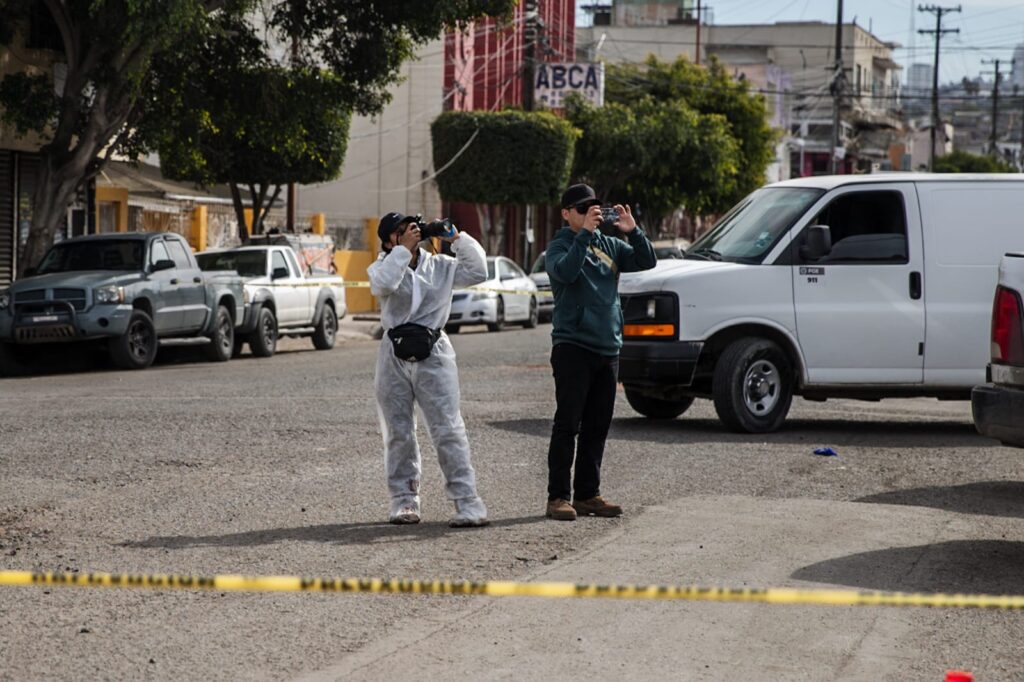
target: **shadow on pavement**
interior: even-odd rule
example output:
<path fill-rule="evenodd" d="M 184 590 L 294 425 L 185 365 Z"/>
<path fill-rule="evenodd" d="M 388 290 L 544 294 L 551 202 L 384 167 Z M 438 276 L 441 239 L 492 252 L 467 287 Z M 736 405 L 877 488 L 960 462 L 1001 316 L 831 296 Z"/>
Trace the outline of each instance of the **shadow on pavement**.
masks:
<path fill-rule="evenodd" d="M 856 502 L 926 507 L 961 513 L 1016 518 L 1024 518 L 1024 482 L 1016 481 L 985 481 L 953 486 L 943 486 L 907 489 L 875 494 L 859 498 Z"/>
<path fill-rule="evenodd" d="M 816 420 L 796 419 L 787 421 L 780 432 L 764 434 L 741 434 L 728 432 L 718 420 L 703 419 L 651 420 L 640 417 L 614 418 L 609 435 L 610 440 L 657 442 L 676 444 L 716 442 L 818 445 L 871 447 L 878 448 L 933 448 L 940 444 L 945 447 L 980 447 L 997 445 L 997 441 L 978 435 L 971 423 L 960 421 L 888 421 Z M 534 419 L 496 420 L 488 423 L 493 427 L 522 435 L 550 437 L 551 419 Z"/>
<path fill-rule="evenodd" d="M 361 545 L 395 541 L 403 542 L 435 540 L 449 535 L 471 532 L 486 532 L 488 528 L 498 528 L 546 522 L 544 515 L 507 519 L 493 519 L 489 527 L 477 529 L 450 528 L 445 521 L 441 521 L 402 526 L 385 523 L 364 523 L 336 524 L 250 531 L 223 535 L 197 536 L 156 536 L 140 541 L 122 542 L 120 546 L 130 548 L 186 549 L 201 547 L 243 547 L 269 545 L 287 541 L 332 543 L 342 545 Z"/>
<path fill-rule="evenodd" d="M 1024 592 L 1024 543 L 1001 540 L 961 540 L 909 547 L 901 547 L 850 555 L 821 562 L 797 570 L 791 577 L 800 580 L 874 590 L 918 592 L 1017 594 Z"/>

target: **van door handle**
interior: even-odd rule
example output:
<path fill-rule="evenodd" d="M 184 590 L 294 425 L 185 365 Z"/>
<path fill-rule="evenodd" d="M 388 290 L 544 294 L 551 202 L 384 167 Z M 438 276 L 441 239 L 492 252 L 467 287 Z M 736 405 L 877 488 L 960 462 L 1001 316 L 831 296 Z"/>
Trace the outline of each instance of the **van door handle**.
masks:
<path fill-rule="evenodd" d="M 202 281 L 200 277 L 197 276 L 193 278 L 193 282 L 197 284 L 201 283 Z"/>
<path fill-rule="evenodd" d="M 174 278 L 170 280 L 170 284 L 175 285 L 177 285 L 179 282 L 180 281 L 176 278 Z"/>
<path fill-rule="evenodd" d="M 920 300 L 922 293 L 922 281 L 921 272 L 914 271 L 909 274 L 909 288 L 910 298 L 914 300 Z"/>

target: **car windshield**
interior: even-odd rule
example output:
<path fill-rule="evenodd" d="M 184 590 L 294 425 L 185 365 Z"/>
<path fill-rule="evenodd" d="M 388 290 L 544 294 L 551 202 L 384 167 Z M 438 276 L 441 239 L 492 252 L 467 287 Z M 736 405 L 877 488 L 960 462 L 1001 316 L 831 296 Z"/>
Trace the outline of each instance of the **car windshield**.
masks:
<path fill-rule="evenodd" d="M 117 271 L 138 271 L 143 269 L 144 240 L 138 239 L 103 239 L 78 242 L 67 242 L 55 245 L 47 253 L 36 270 L 36 274 L 81 271 L 108 270 Z"/>
<path fill-rule="evenodd" d="M 487 280 L 491 280 L 495 279 L 495 270 L 496 264 L 495 260 L 489 258 L 487 261 Z"/>
<path fill-rule="evenodd" d="M 823 194 L 825 190 L 810 188 L 776 187 L 757 190 L 738 203 L 714 228 L 695 242 L 685 255 L 685 259 L 715 260 L 750 263 L 759 263 L 805 211 Z"/>
<path fill-rule="evenodd" d="M 531 270 L 531 274 L 543 273 L 546 272 L 545 259 L 545 255 L 543 252 L 536 260 Z"/>
<path fill-rule="evenodd" d="M 266 252 L 258 250 L 256 251 L 229 251 L 197 254 L 197 259 L 200 269 L 206 271 L 236 271 L 241 277 L 261 277 L 266 275 Z"/>

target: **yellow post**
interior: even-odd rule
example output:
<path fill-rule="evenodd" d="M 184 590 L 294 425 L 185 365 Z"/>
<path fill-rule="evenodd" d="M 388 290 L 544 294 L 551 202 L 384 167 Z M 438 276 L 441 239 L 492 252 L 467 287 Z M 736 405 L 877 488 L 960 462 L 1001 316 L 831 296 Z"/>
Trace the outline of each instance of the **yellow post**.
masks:
<path fill-rule="evenodd" d="M 243 209 L 244 213 L 245 223 L 245 227 L 247 234 L 252 235 L 252 230 L 254 219 L 254 212 L 252 208 Z"/>
<path fill-rule="evenodd" d="M 189 241 L 193 249 L 198 252 L 206 250 L 208 237 L 208 207 L 204 205 L 200 205 L 195 207 L 192 212 L 191 228 Z"/>
<path fill-rule="evenodd" d="M 311 216 L 311 230 L 314 235 L 326 235 L 326 217 L 324 213 L 316 213 Z"/>

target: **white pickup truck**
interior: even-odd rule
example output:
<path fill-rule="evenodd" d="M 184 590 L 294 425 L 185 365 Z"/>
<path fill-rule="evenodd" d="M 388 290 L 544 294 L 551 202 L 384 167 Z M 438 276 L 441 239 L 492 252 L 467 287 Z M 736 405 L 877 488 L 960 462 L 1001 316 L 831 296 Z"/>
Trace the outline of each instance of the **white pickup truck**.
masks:
<path fill-rule="evenodd" d="M 975 425 L 981 434 L 1000 440 L 1003 444 L 1024 447 L 1024 297 L 1024 253 L 1008 253 L 1002 259 L 999 269 L 999 278 L 994 297 L 991 325 L 991 362 L 989 369 L 991 383 L 974 388 L 972 392 L 972 406 Z"/>
<path fill-rule="evenodd" d="M 309 336 L 317 350 L 326 350 L 334 347 L 339 320 L 346 314 L 347 310 L 342 278 L 334 275 L 311 276 L 304 272 L 293 249 L 284 245 L 242 247 L 201 253 L 196 256 L 203 271 L 236 271 L 242 278 L 249 303 L 243 325 L 236 330 L 234 354 L 239 354 L 247 342 L 254 356 L 269 357 L 275 353 L 278 336 L 294 337 Z"/>

